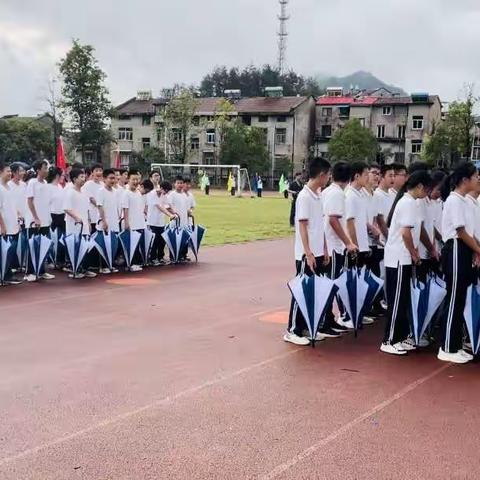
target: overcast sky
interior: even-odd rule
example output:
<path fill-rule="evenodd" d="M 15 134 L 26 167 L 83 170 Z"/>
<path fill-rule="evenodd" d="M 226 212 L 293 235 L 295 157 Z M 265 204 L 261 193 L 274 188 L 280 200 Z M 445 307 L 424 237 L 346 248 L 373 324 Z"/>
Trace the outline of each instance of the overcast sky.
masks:
<path fill-rule="evenodd" d="M 156 95 L 161 88 L 177 82 L 195 83 L 216 64 L 237 65 L 275 63 L 277 54 L 278 0 L 0 0 L 0 115 L 12 113 L 34 114 L 46 109 L 42 100 L 49 75 L 55 72 L 55 64 L 67 50 L 73 37 L 94 45 L 100 64 L 106 72 L 113 103 L 119 103 L 135 95 L 137 89 L 151 89 Z M 480 92 L 480 0 L 291 0 L 288 8 L 290 14 L 287 58 L 288 66 L 303 74 L 326 73 L 341 76 L 359 70 L 368 70 L 388 83 L 397 85 L 408 91 L 426 91 L 439 94 L 443 100 L 456 99 L 464 82 L 477 82 Z"/>

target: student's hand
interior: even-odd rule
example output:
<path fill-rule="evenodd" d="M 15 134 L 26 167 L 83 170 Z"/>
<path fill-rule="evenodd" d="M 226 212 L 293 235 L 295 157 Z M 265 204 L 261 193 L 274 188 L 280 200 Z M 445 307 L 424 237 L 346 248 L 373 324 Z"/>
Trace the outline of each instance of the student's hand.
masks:
<path fill-rule="evenodd" d="M 358 251 L 358 247 L 352 242 L 350 242 L 350 243 L 346 245 L 347 252 L 350 254 L 356 253 Z"/>
<path fill-rule="evenodd" d="M 124 229 L 128 231 L 129 229 L 130 231 L 130 227 L 129 222 L 125 221 L 124 225 Z"/>
<path fill-rule="evenodd" d="M 105 221 L 103 221 L 103 230 L 107 232 L 109 230 L 109 226 L 107 222 Z"/>
<path fill-rule="evenodd" d="M 41 226 L 41 222 L 39 218 L 38 217 L 34 217 L 33 220 L 33 224 L 34 222 L 35 227 L 39 228 Z"/>
<path fill-rule="evenodd" d="M 1 222 L 3 223 L 0 223 L 0 236 L 5 236 L 7 233 L 5 223 Z"/>
<path fill-rule="evenodd" d="M 473 263 L 476 268 L 480 267 L 480 253 L 475 253 L 474 256 Z"/>
<path fill-rule="evenodd" d="M 421 263 L 421 259 L 417 249 L 415 249 L 411 254 L 413 264 L 417 265 Z"/>
<path fill-rule="evenodd" d="M 379 239 L 381 235 L 381 233 L 379 229 L 374 225 L 372 225 L 370 229 L 370 235 L 375 239 Z"/>
<path fill-rule="evenodd" d="M 440 259 L 440 256 L 435 246 L 433 246 L 429 253 L 431 258 L 436 260 L 437 261 L 441 260 Z"/>
<path fill-rule="evenodd" d="M 314 272 L 316 268 L 316 261 L 315 257 L 312 252 L 308 252 L 306 255 L 306 262 L 311 271 Z"/>
<path fill-rule="evenodd" d="M 330 257 L 327 250 L 326 252 L 325 250 L 323 260 L 323 265 L 326 266 L 330 263 Z"/>

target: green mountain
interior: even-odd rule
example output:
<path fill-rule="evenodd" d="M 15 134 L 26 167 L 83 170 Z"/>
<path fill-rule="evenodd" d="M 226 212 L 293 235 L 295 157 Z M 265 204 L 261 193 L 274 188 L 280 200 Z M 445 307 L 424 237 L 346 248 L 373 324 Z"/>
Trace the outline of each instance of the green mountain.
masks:
<path fill-rule="evenodd" d="M 366 89 L 369 90 L 383 87 L 393 92 L 402 95 L 408 95 L 405 91 L 399 87 L 387 84 L 369 72 L 359 71 L 347 76 L 340 77 L 325 75 L 317 75 L 315 79 L 321 88 L 332 87 L 342 87 L 347 90 L 354 88 L 362 90 Z"/>

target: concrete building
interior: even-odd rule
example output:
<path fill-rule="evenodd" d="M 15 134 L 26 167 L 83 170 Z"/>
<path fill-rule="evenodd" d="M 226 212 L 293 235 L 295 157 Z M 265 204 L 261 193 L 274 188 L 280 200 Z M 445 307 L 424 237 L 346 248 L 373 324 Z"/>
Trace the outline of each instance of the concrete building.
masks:
<path fill-rule="evenodd" d="M 330 90 L 326 96 L 317 99 L 316 110 L 315 152 L 320 155 L 328 153 L 328 142 L 335 132 L 350 120 L 357 118 L 365 128 L 369 128 L 378 140 L 382 154 L 380 159 L 388 163 L 395 161 L 407 164 L 419 158 L 426 136 L 432 134 L 436 124 L 440 123 L 442 116 L 442 107 L 439 97 L 426 94 L 413 94 L 407 97 L 392 95 L 385 88 L 367 94 L 359 93 L 355 95 L 333 95 Z"/>

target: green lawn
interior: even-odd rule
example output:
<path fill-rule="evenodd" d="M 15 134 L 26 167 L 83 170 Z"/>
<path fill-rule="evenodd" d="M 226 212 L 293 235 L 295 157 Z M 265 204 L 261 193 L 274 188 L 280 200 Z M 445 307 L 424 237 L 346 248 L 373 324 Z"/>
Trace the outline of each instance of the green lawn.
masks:
<path fill-rule="evenodd" d="M 208 229 L 203 245 L 216 245 L 282 237 L 287 236 L 293 232 L 289 225 L 289 214 L 291 201 L 279 196 L 269 196 L 261 198 L 252 198 L 245 196 L 241 198 L 228 196 L 215 192 L 208 197 L 198 191 L 194 193 L 198 205 L 195 212 L 195 221 Z"/>

